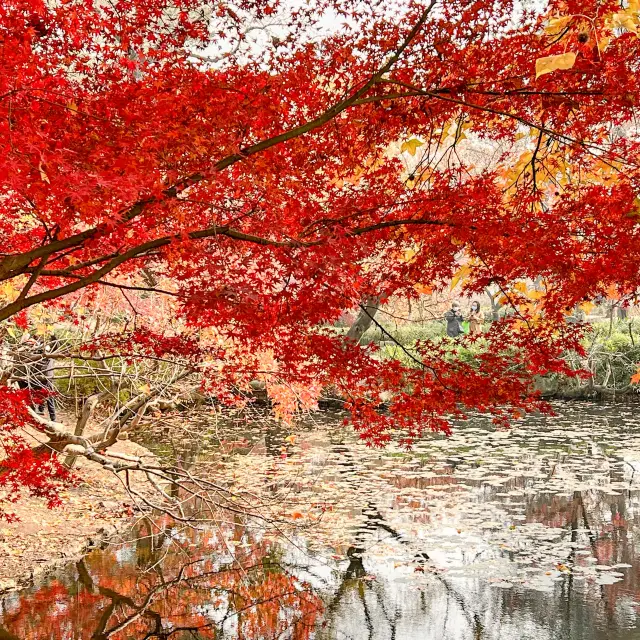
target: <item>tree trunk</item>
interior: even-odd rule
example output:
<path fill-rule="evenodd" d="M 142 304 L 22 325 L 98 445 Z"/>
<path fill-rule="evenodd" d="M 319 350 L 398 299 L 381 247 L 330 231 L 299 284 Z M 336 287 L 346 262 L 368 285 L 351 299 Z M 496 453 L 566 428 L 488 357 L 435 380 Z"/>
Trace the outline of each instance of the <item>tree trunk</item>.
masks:
<path fill-rule="evenodd" d="M 373 324 L 374 318 L 378 310 L 381 298 L 378 296 L 367 296 L 361 304 L 361 309 L 359 315 L 349 329 L 346 336 L 348 340 L 359 344 L 364 334 L 367 330 Z"/>
<path fill-rule="evenodd" d="M 85 401 L 81 414 L 78 418 L 74 432 L 74 436 L 81 436 L 84 434 L 84 430 L 96 407 L 99 402 L 105 395 L 105 393 L 99 393 L 91 396 Z M 70 453 L 65 459 L 64 464 L 67 468 L 71 469 L 75 464 L 77 456 Z"/>
<path fill-rule="evenodd" d="M 501 293 L 499 289 L 495 292 L 491 292 L 489 288 L 484 290 L 490 301 L 491 307 L 491 319 L 493 323 L 499 320 L 499 313 L 502 306 L 499 301 L 500 293 Z"/>

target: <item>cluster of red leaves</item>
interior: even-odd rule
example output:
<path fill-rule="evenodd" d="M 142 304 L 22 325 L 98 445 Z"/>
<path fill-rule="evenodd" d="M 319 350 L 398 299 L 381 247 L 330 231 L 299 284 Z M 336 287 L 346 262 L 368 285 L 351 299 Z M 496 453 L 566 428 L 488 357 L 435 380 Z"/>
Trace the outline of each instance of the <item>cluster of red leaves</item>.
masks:
<path fill-rule="evenodd" d="M 15 502 L 25 495 L 37 496 L 45 499 L 50 507 L 60 504 L 59 492 L 62 485 L 70 481 L 72 476 L 56 457 L 34 455 L 31 442 L 25 435 L 27 428 L 38 433 L 38 425 L 27 410 L 27 406 L 32 400 L 28 391 L 11 389 L 0 385 L 0 425 L 3 456 L 0 460 L 0 489 L 2 493 L 0 504 L 6 505 Z M 0 511 L 0 516 L 11 521 L 13 517 L 9 510 L 3 507 Z"/>
<path fill-rule="evenodd" d="M 616 1 L 551 0 L 542 12 L 524 13 L 516 24 L 511 0 L 453 0 L 444 4 L 402 0 L 383 10 L 350 0 L 313 0 L 301 10 L 265 0 L 220 3 L 214 11 L 197 0 L 123 0 L 105 4 L 8 0 L 0 8 L 0 232 L 3 239 L 0 278 L 23 292 L 0 307 L 0 320 L 12 318 L 41 303 L 56 304 L 83 288 L 138 284 L 143 266 L 175 286 L 171 291 L 182 330 L 167 337 L 138 331 L 125 339 L 141 353 L 180 355 L 207 371 L 209 389 L 221 396 L 257 376 L 273 376 L 289 384 L 334 385 L 347 400 L 357 426 L 371 443 L 383 444 L 395 433 L 409 441 L 424 429 L 448 430 L 447 416 L 471 409 L 492 410 L 500 422 L 517 411 L 542 408 L 532 391 L 532 376 L 566 370 L 561 353 L 579 349 L 579 331 L 565 326 L 565 311 L 614 287 L 622 295 L 633 295 L 639 286 L 640 228 L 637 222 L 640 149 L 633 121 L 640 94 L 640 39 L 622 23 Z M 514 318 L 492 328 L 480 356 L 464 361 L 439 344 L 421 343 L 410 365 L 380 359 L 374 348 L 360 349 L 321 329 L 368 296 L 416 296 L 416 282 L 443 289 L 464 261 L 470 267 L 464 287 L 469 294 L 497 284 L 516 311 Z M 478 143 L 493 144 L 495 160 L 480 168 L 457 153 L 458 134 L 468 125 Z M 536 77 L 536 59 L 575 52 L 575 66 Z M 422 153 L 411 166 L 395 145 L 414 137 Z M 535 305 L 516 286 L 529 280 L 544 283 Z M 507 149 L 529 134 L 530 145 L 519 159 Z M 563 17 L 562 35 L 544 33 L 548 19 Z M 326 34 L 327 15 L 345 18 Z M 377 409 L 392 394 L 387 413 Z M 265 353 L 273 369 L 262 370 Z"/>

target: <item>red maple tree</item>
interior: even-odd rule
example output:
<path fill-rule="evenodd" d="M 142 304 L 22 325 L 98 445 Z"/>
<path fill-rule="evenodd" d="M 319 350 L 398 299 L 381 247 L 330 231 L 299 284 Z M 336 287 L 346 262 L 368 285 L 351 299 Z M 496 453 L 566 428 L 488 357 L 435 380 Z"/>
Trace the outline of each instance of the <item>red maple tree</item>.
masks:
<path fill-rule="evenodd" d="M 627 297 L 638 289 L 640 244 L 637 200 L 639 146 L 634 121 L 639 95 L 638 3 L 552 0 L 542 9 L 526 10 L 509 0 L 399 0 L 391 5 L 340 0 L 313 0 L 300 6 L 269 0 L 205 3 L 200 0 L 116 0 L 112 2 L 5 0 L 0 8 L 0 281 L 6 286 L 0 320 L 25 324 L 28 311 L 43 303 L 64 313 L 70 294 L 102 287 L 159 289 L 140 276 L 148 270 L 175 284 L 171 292 L 184 332 L 135 331 L 121 339 L 134 349 L 208 359 L 207 377 L 217 393 L 256 376 L 267 353 L 279 379 L 300 385 L 334 385 L 348 402 L 355 424 L 372 443 L 382 444 L 395 433 L 410 439 L 425 429 L 448 430 L 447 417 L 471 408 L 494 411 L 499 419 L 540 406 L 531 384 L 533 375 L 566 371 L 561 352 L 579 348 L 580 328 L 565 324 L 566 311 L 615 287 Z M 416 295 L 462 277 L 467 293 L 497 285 L 515 314 L 493 325 L 474 360 L 457 359 L 446 344 L 423 341 L 410 365 L 376 357 L 375 347 L 361 348 L 324 328 L 363 300 Z M 3 387 L 3 434 L 24 419 L 17 396 Z M 194 331 L 208 329 L 219 338 L 215 350 L 197 344 Z M 19 481 L 41 491 L 44 475 L 25 473 Z M 464 148 L 465 140 L 485 149 L 486 163 Z M 15 469 L 29 452 L 18 447 L 8 455 Z M 386 413 L 376 409 L 390 392 L 392 399 Z M 534 292 L 526 288 L 531 279 L 542 283 Z"/>

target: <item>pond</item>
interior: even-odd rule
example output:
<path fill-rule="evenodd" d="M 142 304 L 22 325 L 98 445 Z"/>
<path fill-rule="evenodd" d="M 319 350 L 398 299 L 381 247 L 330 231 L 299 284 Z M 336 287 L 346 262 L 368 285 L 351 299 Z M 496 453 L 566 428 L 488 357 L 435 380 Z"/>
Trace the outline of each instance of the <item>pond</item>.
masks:
<path fill-rule="evenodd" d="M 363 640 L 622 640 L 640 637 L 640 415 L 632 404 L 557 403 L 554 416 L 529 416 L 509 430 L 497 430 L 486 417 L 477 416 L 457 426 L 450 438 L 428 434 L 409 452 L 394 448 L 369 450 L 341 425 L 341 416 L 326 415 L 291 431 L 264 420 L 223 420 L 195 435 L 191 429 L 178 439 L 184 465 L 202 465 L 224 487 L 232 487 L 235 495 L 225 498 L 228 508 L 215 514 L 217 524 L 196 529 L 166 517 L 142 518 L 127 536 L 46 577 L 33 587 L 4 597 L 0 611 L 0 639 L 130 639 Z M 243 515 L 249 495 L 255 518 Z"/>

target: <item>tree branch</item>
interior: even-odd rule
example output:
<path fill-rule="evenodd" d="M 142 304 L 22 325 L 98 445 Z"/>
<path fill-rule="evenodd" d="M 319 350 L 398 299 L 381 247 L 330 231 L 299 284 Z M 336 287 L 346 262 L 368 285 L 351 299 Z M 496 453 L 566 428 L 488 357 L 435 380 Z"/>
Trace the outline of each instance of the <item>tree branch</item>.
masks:
<path fill-rule="evenodd" d="M 425 23 L 437 0 L 432 0 L 402 43 L 384 64 L 362 86 L 351 95 L 335 104 L 318 117 L 294 128 L 245 148 L 218 161 L 209 171 L 195 172 L 163 191 L 162 196 L 143 199 L 133 204 L 120 216 L 121 222 L 127 222 L 139 216 L 147 205 L 174 198 L 186 189 L 227 168 L 238 162 L 272 147 L 303 135 L 323 126 L 361 99 L 395 64 L 409 45 L 415 38 Z M 0 281 L 14 277 L 22 273 L 36 259 L 52 255 L 59 251 L 81 245 L 88 240 L 96 237 L 102 232 L 107 233 L 107 225 L 100 225 L 64 239 L 58 240 L 21 254 L 9 255 L 0 261 Z M 233 236 L 231 230 L 228 235 L 242 239 L 244 234 L 237 232 Z M 70 290 L 74 291 L 86 284 L 81 284 Z M 0 314 L 0 320 L 10 316 Z M 56 295 L 63 295 L 71 291 L 65 291 Z M 11 315 L 21 309 L 11 311 Z M 47 297 L 42 300 L 52 299 Z"/>

